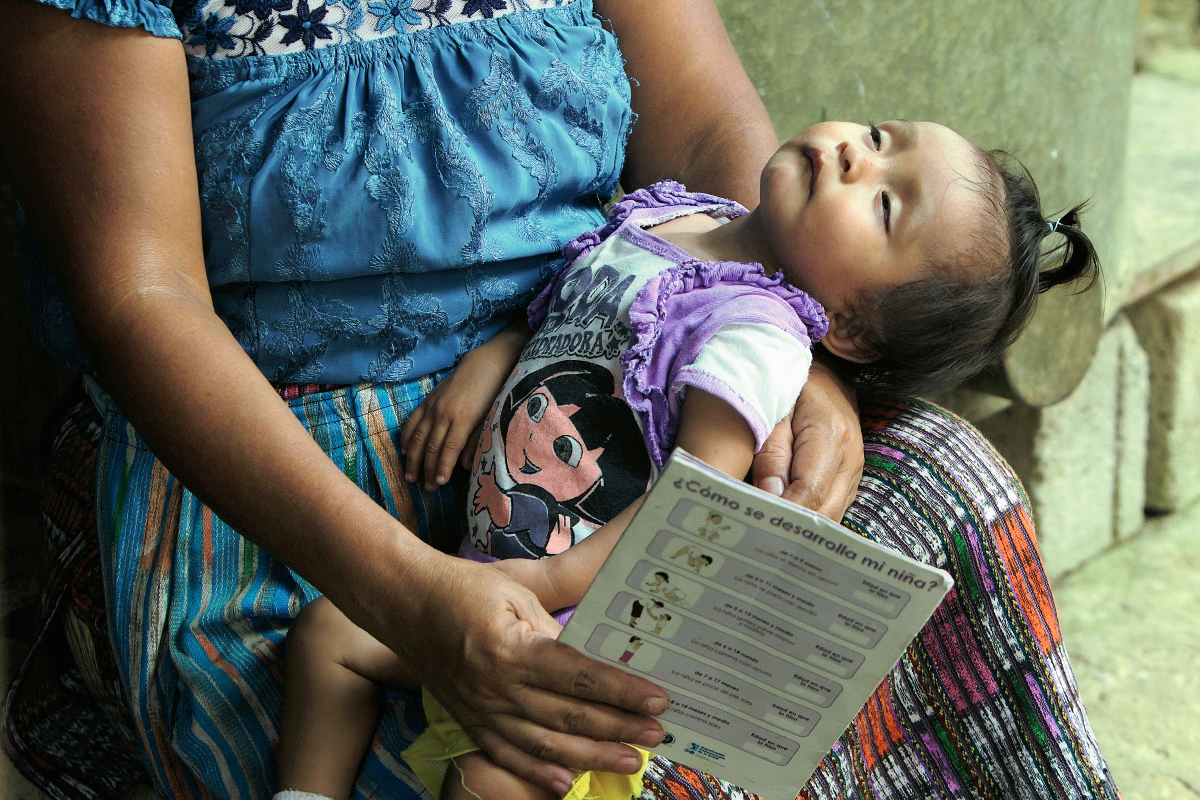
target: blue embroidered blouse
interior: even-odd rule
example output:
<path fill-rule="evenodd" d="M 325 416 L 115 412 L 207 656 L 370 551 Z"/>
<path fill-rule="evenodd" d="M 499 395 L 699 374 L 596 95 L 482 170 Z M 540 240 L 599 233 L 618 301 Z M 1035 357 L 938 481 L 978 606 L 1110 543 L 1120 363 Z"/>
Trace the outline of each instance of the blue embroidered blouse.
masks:
<path fill-rule="evenodd" d="M 591 0 L 190 0 L 42 0 L 77 17 L 181 39 L 187 53 L 207 271 L 217 312 L 268 378 L 274 381 L 341 383 L 411 379 L 448 366 L 505 325 L 553 270 L 561 244 L 604 221 L 600 205 L 615 189 L 630 121 L 629 87 L 616 41 L 592 14 Z M 71 322 L 51 278 L 31 244 L 29 281 L 34 320 L 46 345 L 78 367 L 86 366 Z"/>

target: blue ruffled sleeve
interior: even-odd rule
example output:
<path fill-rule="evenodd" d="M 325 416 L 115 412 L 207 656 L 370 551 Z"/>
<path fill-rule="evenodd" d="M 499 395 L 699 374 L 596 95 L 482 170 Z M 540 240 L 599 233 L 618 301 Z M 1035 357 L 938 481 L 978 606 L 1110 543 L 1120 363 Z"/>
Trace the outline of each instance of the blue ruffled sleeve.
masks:
<path fill-rule="evenodd" d="M 181 35 L 169 2 L 156 2 L 152 0 L 39 0 L 45 4 L 68 12 L 77 19 L 86 19 L 109 26 L 126 28 L 141 27 L 156 36 L 180 39 Z"/>

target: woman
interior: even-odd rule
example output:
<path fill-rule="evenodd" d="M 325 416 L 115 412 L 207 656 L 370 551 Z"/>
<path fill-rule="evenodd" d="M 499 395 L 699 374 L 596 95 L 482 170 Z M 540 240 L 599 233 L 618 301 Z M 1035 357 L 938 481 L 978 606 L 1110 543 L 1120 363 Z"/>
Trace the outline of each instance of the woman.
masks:
<path fill-rule="evenodd" d="M 448 487 L 422 492 L 404 485 L 397 439 L 403 420 L 464 352 L 491 335 L 522 336 L 505 326 L 546 270 L 556 245 L 598 222 L 598 202 L 618 178 L 637 186 L 665 176 L 753 205 L 758 171 L 777 141 L 709 2 L 597 3 L 623 48 L 591 18 L 585 1 L 454 0 L 311 3 L 307 0 L 219 0 L 172 10 L 148 1 L 54 3 L 99 26 L 35 4 L 4 0 L 4 18 L 21 31 L 0 54 L 5 155 L 44 264 L 46 339 L 66 357 L 74 356 L 72 322 L 95 382 L 98 525 L 110 635 L 145 763 L 164 796 L 267 796 L 279 696 L 276 655 L 289 619 L 320 590 L 370 633 L 425 669 L 419 678 L 499 764 L 549 788 L 563 789 L 575 767 L 631 771 L 631 751 L 617 741 L 656 743 L 662 691 L 556 644 L 553 624 L 526 592 L 493 571 L 444 556 L 421 540 L 449 540 L 457 505 Z M 760 484 L 783 491 L 794 438 L 798 452 L 791 494 L 837 517 L 853 493 L 861 462 L 850 402 L 833 380 L 818 376 L 757 466 Z M 1108 787 L 1085 724 L 1072 717 L 1069 673 L 1037 672 L 1065 745 L 1038 758 L 1088 797 Z M 384 724 L 357 786 L 363 795 L 406 797 L 414 793 L 394 754 L 420 720 L 402 698 Z M 658 770 L 650 778 L 664 791 L 725 792 L 696 774 Z M 876 762 L 835 761 L 824 772 L 853 788 L 871 777 Z M 892 747 L 915 770 L 934 749 L 921 734 L 910 747 Z M 952 761 L 986 737 L 955 731 Z M 997 752 L 1005 775 L 1029 759 Z M 620 57 L 640 84 L 627 99 Z M 631 105 L 641 118 L 621 152 Z M 994 463 L 983 443 L 970 441 L 983 463 Z M 71 316 L 55 315 L 60 294 Z M 1035 558 L 1019 568 L 1041 575 Z"/>

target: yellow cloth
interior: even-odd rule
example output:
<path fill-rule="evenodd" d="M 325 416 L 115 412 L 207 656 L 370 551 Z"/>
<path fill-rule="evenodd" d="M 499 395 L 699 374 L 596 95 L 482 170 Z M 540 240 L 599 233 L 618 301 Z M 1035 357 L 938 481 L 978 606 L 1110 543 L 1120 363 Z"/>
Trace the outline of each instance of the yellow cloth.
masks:
<path fill-rule="evenodd" d="M 436 797 L 440 794 L 442 782 L 450 761 L 457 757 L 480 749 L 434 697 L 423 689 L 423 701 L 428 728 L 400 755 L 432 795 Z M 641 768 L 633 775 L 588 771 L 578 773 L 571 789 L 563 800 L 628 800 L 641 795 L 642 779 L 650 753 L 635 746 L 642 759 Z"/>

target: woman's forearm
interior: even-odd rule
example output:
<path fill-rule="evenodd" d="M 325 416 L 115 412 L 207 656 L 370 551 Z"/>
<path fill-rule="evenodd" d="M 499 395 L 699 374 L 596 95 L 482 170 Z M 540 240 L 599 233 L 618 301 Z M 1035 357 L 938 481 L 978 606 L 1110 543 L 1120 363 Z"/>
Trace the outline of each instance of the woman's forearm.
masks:
<path fill-rule="evenodd" d="M 656 0 L 652 3 L 636 3 L 625 0 L 596 0 L 597 12 L 610 20 L 627 61 L 626 72 L 634 81 L 632 104 L 639 117 L 628 140 L 625 170 L 621 178 L 627 188 L 636 188 L 666 178 L 682 181 L 691 191 L 701 191 L 732 198 L 751 208 L 758 204 L 760 171 L 779 144 L 765 107 L 739 60 L 712 0 Z"/>
<path fill-rule="evenodd" d="M 382 596 L 388 587 L 419 586 L 429 573 L 428 562 L 442 556 L 429 549 L 349 480 L 318 446 L 217 317 L 198 301 L 171 296 L 141 295 L 112 312 L 111 324 L 92 334 L 91 354 L 100 382 L 158 457 L 185 485 L 240 534 L 273 553 L 327 595 L 356 622 L 386 641 L 386 634 L 377 616 L 386 608 L 393 612 L 421 598 L 420 591 Z"/>
<path fill-rule="evenodd" d="M 364 575 L 366 586 L 383 553 L 405 550 L 392 564 L 414 565 L 433 554 L 365 496 L 323 454 L 213 311 L 204 264 L 186 68 L 179 42 L 76 20 L 48 6 L 3 0 L 0 12 L 20 23 L 23 34 L 0 54 L 0 105 L 8 112 L 0 129 L 0 145 L 41 248 L 65 296 L 86 351 L 100 381 L 163 463 L 226 522 L 261 546 L 271 550 L 320 589 L 330 592 L 347 613 L 370 630 L 373 620 L 339 575 Z"/>

